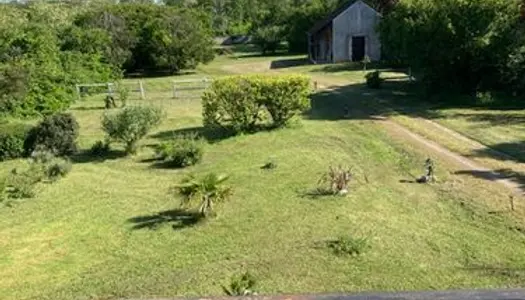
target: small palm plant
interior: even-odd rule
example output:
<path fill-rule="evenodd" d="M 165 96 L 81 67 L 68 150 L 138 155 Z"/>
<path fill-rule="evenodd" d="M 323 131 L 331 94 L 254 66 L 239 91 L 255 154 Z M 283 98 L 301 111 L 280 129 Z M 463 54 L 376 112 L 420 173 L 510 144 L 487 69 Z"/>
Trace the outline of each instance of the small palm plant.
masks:
<path fill-rule="evenodd" d="M 319 181 L 319 184 L 329 184 L 330 188 L 330 192 L 334 194 L 344 195 L 348 193 L 348 186 L 352 178 L 351 168 L 344 168 L 340 166 L 338 167 L 330 167 L 328 172 L 323 175 Z"/>
<path fill-rule="evenodd" d="M 224 291 L 228 296 L 245 296 L 258 295 L 254 290 L 256 283 L 256 279 L 250 272 L 246 272 L 239 275 L 232 277 L 230 281 L 229 287 L 222 286 Z"/>
<path fill-rule="evenodd" d="M 183 179 L 181 183 L 175 186 L 176 191 L 183 197 L 182 204 L 184 206 L 190 205 L 197 200 L 199 204 L 198 212 L 204 217 L 208 216 L 213 210 L 214 203 L 220 202 L 228 199 L 232 193 L 232 188 L 223 184 L 230 177 L 223 175 L 218 175 L 214 173 L 210 173 L 201 178 L 196 178 L 193 174 Z"/>

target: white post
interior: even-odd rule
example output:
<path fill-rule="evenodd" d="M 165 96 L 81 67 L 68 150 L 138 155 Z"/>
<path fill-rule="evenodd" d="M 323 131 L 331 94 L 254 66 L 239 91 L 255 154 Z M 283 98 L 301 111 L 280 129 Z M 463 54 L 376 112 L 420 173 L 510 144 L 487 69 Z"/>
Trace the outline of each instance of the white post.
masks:
<path fill-rule="evenodd" d="M 80 88 L 78 84 L 74 85 L 76 86 L 76 90 L 78 95 L 78 99 L 81 100 L 81 93 Z"/>
<path fill-rule="evenodd" d="M 109 96 L 113 96 L 113 94 L 112 83 L 107 83 L 107 87 L 108 93 Z"/>
<path fill-rule="evenodd" d="M 139 85 L 141 97 L 142 100 L 145 100 L 145 92 L 143 86 L 143 84 L 141 80 L 139 80 Z"/>

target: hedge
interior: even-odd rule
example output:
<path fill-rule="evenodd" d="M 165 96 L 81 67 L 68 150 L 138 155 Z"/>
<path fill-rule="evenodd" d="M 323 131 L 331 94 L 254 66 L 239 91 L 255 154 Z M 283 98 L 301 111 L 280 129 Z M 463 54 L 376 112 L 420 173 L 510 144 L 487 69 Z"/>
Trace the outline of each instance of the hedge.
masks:
<path fill-rule="evenodd" d="M 279 128 L 284 126 L 294 117 L 299 115 L 310 108 L 309 96 L 310 92 L 310 80 L 307 76 L 297 75 L 266 76 L 262 75 L 243 75 L 217 79 L 203 95 L 203 110 L 204 126 L 213 128 L 220 127 L 232 130 L 236 133 L 255 131 L 260 125 L 264 125 Z"/>

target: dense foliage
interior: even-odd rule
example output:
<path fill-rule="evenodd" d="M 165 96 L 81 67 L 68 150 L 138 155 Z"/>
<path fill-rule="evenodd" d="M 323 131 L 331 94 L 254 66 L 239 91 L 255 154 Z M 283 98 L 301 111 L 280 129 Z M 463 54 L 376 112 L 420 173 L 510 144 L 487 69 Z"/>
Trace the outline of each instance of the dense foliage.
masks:
<path fill-rule="evenodd" d="M 133 72 L 142 70 L 175 72 L 182 69 L 193 68 L 199 63 L 205 63 L 213 59 L 213 44 L 211 28 L 205 14 L 199 11 L 190 9 L 179 9 L 149 4 L 122 4 L 101 7 L 77 16 L 74 22 L 76 28 L 71 31 L 76 33 L 68 44 L 69 48 L 81 51 L 102 53 L 108 63 L 117 68 L 122 68 L 127 72 Z M 90 47 L 84 48 L 85 40 L 101 41 L 98 43 L 92 43 Z"/>
<path fill-rule="evenodd" d="M 430 92 L 445 90 L 472 93 L 478 90 L 497 88 L 508 86 L 518 90 L 523 86 L 523 50 L 525 45 L 524 26 L 519 17 L 518 2 L 505 0 L 440 0 L 436 1 L 414 0 L 412 1 L 401 1 L 381 22 L 380 27 L 383 50 L 390 58 L 409 65 Z"/>
<path fill-rule="evenodd" d="M 212 127 L 220 127 L 232 130 L 237 133 L 244 132 L 252 132 L 267 119 L 268 114 L 270 118 L 270 127 L 282 127 L 294 117 L 308 109 L 310 105 L 309 99 L 310 81 L 308 77 L 295 75 L 279 76 L 255 76 L 236 76 L 217 79 L 203 97 L 203 114 L 205 126 Z"/>
<path fill-rule="evenodd" d="M 74 116 L 68 113 L 58 113 L 44 118 L 38 125 L 30 130 L 24 143 L 24 148 L 26 155 L 31 155 L 35 150 L 40 151 L 47 151 L 57 156 L 67 156 L 77 152 L 77 145 L 76 141 L 79 134 L 79 126 Z"/>
<path fill-rule="evenodd" d="M 22 157 L 24 153 L 24 142 L 29 131 L 31 127 L 23 124 L 8 124 L 0 126 L 0 161 Z"/>
<path fill-rule="evenodd" d="M 158 108 L 153 107 L 129 106 L 115 113 L 107 113 L 103 116 L 102 127 L 106 133 L 109 141 L 121 142 L 125 144 L 125 150 L 127 154 L 132 154 L 136 152 L 137 148 L 137 144 L 142 138 L 146 136 L 151 129 L 160 124 L 164 113 Z"/>
<path fill-rule="evenodd" d="M 195 9 L 165 7 L 151 3 L 147 4 L 124 4 L 98 3 L 94 2 L 89 4 L 28 2 L 27 4 L 0 4 L 0 80 L 0 114 L 24 116 L 47 115 L 66 110 L 75 99 L 75 84 L 113 81 L 119 79 L 123 72 L 150 71 L 164 71 L 172 73 L 183 69 L 194 68 L 197 64 L 209 62 L 213 57 L 213 43 L 211 26 L 206 13 Z"/>

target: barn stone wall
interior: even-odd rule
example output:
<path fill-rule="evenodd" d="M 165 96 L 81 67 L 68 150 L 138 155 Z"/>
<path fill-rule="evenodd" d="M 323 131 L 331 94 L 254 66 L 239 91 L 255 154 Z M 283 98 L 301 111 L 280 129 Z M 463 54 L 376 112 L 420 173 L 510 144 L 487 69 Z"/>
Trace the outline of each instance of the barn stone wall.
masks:
<path fill-rule="evenodd" d="M 355 3 L 337 17 L 333 19 L 333 58 L 334 62 L 348 61 L 352 59 L 352 36 L 365 36 L 365 55 L 368 55 L 372 61 L 377 61 L 381 59 L 381 46 L 376 27 L 380 19 L 380 15 L 372 8 L 360 0 Z"/>

